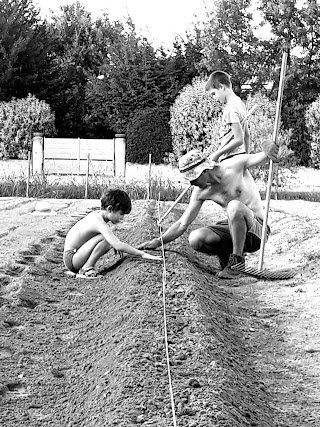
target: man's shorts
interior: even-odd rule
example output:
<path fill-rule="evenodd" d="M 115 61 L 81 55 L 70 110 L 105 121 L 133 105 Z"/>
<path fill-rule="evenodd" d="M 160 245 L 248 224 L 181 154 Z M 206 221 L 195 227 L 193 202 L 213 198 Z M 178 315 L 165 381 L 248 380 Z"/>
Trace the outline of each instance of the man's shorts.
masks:
<path fill-rule="evenodd" d="M 263 224 L 263 220 L 255 216 L 253 220 L 253 224 L 251 228 L 247 232 L 243 252 L 248 253 L 255 252 L 260 249 L 262 233 Z M 223 241 L 223 246 L 225 249 L 228 248 L 230 249 L 230 253 L 232 253 L 233 246 L 232 239 L 229 227 L 228 219 L 217 222 L 214 226 L 209 226 L 205 227 L 208 228 L 220 236 Z M 271 231 L 269 226 L 267 226 L 266 239 L 267 240 L 269 236 Z"/>
<path fill-rule="evenodd" d="M 74 254 L 78 251 L 75 249 L 70 249 L 63 252 L 63 260 L 65 265 L 70 271 L 74 273 L 78 273 L 78 270 L 74 268 L 74 267 L 72 262 Z"/>

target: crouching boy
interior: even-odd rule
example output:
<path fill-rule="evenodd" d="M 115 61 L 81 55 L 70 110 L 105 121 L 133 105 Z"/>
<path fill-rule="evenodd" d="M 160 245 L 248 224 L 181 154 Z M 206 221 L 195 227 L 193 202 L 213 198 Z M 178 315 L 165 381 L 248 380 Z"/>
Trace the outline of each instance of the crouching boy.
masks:
<path fill-rule="evenodd" d="M 109 223 L 116 224 L 122 220 L 125 214 L 131 213 L 131 201 L 127 193 L 121 190 L 113 189 L 104 194 L 101 199 L 101 206 L 100 210 L 92 211 L 72 227 L 67 234 L 65 241 L 63 259 L 65 266 L 79 277 L 92 278 L 97 277 L 97 272 L 94 267 L 97 261 L 112 248 L 119 252 L 141 257 L 144 259 L 161 261 L 161 257 L 152 255 L 133 247 L 126 243 L 120 241 L 113 233 Z"/>

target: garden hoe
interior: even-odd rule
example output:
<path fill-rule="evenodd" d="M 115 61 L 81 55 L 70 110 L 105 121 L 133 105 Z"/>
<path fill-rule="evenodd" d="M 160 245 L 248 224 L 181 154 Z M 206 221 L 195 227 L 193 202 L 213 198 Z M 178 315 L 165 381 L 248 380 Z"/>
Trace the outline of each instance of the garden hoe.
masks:
<path fill-rule="evenodd" d="M 263 279 L 275 280 L 290 279 L 296 275 L 296 271 L 292 269 L 285 269 L 277 271 L 274 271 L 263 269 L 263 264 L 264 250 L 266 239 L 266 235 L 268 219 L 273 173 L 273 162 L 270 158 L 268 181 L 266 196 L 266 205 L 262 231 L 261 244 L 258 268 L 247 266 L 243 263 L 232 266 L 232 269 Z M 276 113 L 273 136 L 273 141 L 276 145 L 277 143 L 278 134 L 280 122 L 280 117 L 282 101 L 284 85 L 284 81 L 286 70 L 288 53 L 285 49 L 283 53 L 282 61 L 279 85 L 277 103 Z"/>

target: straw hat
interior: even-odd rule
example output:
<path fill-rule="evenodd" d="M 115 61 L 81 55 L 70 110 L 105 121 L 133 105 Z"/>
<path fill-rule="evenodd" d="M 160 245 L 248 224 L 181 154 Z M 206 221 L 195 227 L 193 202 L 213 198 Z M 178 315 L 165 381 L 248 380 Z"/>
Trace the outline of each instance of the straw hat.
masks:
<path fill-rule="evenodd" d="M 200 176 L 203 171 L 207 169 L 211 169 L 219 163 L 211 161 L 205 157 L 201 151 L 197 149 L 193 149 L 184 155 L 179 159 L 179 170 L 182 175 L 189 181 L 195 180 Z"/>

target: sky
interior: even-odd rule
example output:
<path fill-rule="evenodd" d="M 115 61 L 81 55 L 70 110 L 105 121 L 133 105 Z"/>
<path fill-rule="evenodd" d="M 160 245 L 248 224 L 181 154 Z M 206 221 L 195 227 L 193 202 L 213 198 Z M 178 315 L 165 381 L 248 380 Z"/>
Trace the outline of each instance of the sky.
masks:
<path fill-rule="evenodd" d="M 131 17 L 139 34 L 146 36 L 149 42 L 151 42 L 155 48 L 162 46 L 168 49 L 172 49 L 174 40 L 177 35 L 184 38 L 187 30 L 193 28 L 192 24 L 200 21 L 207 21 L 207 17 L 213 6 L 215 0 L 103 0 L 79 0 L 86 10 L 91 13 L 93 20 L 100 16 L 104 11 L 108 12 L 111 21 L 119 20 L 123 22 L 128 15 Z M 39 8 L 42 17 L 50 17 L 52 11 L 56 14 L 60 12 L 59 6 L 73 4 L 77 0 L 33 0 L 33 3 Z M 266 25 L 255 33 L 260 39 L 269 38 L 270 34 L 270 26 Z M 253 5 L 251 9 L 254 19 L 257 23 L 261 21 L 261 17 L 256 9 L 257 0 L 252 0 Z M 297 0 L 297 6 L 304 4 L 306 0 Z M 316 1 L 320 4 L 320 0 Z"/>
<path fill-rule="evenodd" d="M 126 16 L 130 15 L 139 33 L 145 36 L 156 48 L 162 46 L 169 49 L 172 47 L 176 35 L 184 36 L 187 29 L 192 29 L 192 23 L 206 19 L 207 7 L 212 5 L 212 0 L 159 0 L 155 1 L 149 0 L 80 0 L 80 2 L 91 15 L 95 19 L 105 11 L 107 11 L 111 20 L 117 20 L 124 21 Z M 33 3 L 40 8 L 41 17 L 50 17 L 50 9 L 57 15 L 59 12 L 59 7 L 63 5 L 72 4 L 77 0 L 33 0 Z"/>

